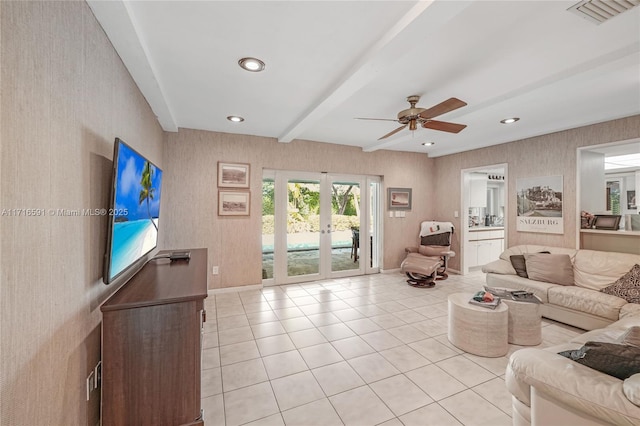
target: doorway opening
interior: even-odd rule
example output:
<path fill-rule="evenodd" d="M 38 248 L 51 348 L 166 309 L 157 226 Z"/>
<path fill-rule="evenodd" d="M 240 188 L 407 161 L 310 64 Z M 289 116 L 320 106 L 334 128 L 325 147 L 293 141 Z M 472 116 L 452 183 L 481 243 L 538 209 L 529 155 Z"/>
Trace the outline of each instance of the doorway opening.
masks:
<path fill-rule="evenodd" d="M 461 178 L 462 186 L 462 213 L 461 263 L 460 270 L 463 275 L 480 268 L 485 264 L 498 259 L 505 247 L 507 223 L 508 199 L 506 192 L 508 186 L 507 165 L 506 163 L 461 170 Z"/>
<path fill-rule="evenodd" d="M 264 285 L 277 285 L 374 273 L 378 272 L 380 204 L 379 199 L 380 178 L 375 177 L 321 173 L 265 170 L 263 174 L 262 244 Z"/>

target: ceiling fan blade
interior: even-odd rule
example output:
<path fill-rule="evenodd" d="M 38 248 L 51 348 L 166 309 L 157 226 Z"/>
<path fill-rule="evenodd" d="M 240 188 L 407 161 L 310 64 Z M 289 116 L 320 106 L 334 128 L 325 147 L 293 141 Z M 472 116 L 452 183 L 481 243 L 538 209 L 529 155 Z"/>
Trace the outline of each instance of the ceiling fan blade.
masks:
<path fill-rule="evenodd" d="M 357 117 L 353 119 L 364 120 L 368 120 L 385 121 L 391 121 L 398 122 L 398 120 L 396 119 L 390 119 L 372 118 L 365 118 Z"/>
<path fill-rule="evenodd" d="M 463 101 L 456 98 L 450 98 L 426 110 L 419 114 L 420 118 L 428 119 L 433 118 L 446 113 L 462 107 L 467 105 L 467 103 Z"/>
<path fill-rule="evenodd" d="M 406 124 L 398 128 L 379 138 L 378 140 L 381 140 L 391 136 L 407 127 L 408 124 Z"/>
<path fill-rule="evenodd" d="M 423 123 L 422 126 L 425 128 L 453 133 L 458 133 L 468 126 L 465 125 L 447 122 L 432 120 L 430 120 Z"/>

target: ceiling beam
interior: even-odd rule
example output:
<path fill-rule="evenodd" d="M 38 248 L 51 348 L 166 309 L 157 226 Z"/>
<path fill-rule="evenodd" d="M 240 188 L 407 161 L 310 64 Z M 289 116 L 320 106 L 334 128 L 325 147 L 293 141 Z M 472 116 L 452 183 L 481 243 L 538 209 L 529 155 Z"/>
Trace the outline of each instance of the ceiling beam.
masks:
<path fill-rule="evenodd" d="M 363 54 L 351 68 L 333 86 L 324 97 L 314 103 L 278 138 L 279 142 L 290 142 L 298 137 L 317 122 L 317 121 L 369 83 L 394 62 L 394 60 L 404 55 L 407 50 L 402 48 L 405 43 L 415 43 L 418 33 L 424 38 L 424 26 L 428 25 L 434 31 L 446 23 L 450 18 L 469 6 L 470 2 L 457 2 L 457 6 L 441 9 L 446 16 L 435 15 L 427 17 L 425 11 L 439 3 L 433 0 L 417 2 L 401 19 L 367 50 Z"/>
<path fill-rule="evenodd" d="M 106 1 L 102 0 L 87 0 L 87 2 L 130 74 L 149 104 L 164 131 L 178 132 L 178 126 L 164 94 L 155 68 L 151 62 L 144 41 L 140 38 L 135 20 L 126 2 L 119 0 Z"/>

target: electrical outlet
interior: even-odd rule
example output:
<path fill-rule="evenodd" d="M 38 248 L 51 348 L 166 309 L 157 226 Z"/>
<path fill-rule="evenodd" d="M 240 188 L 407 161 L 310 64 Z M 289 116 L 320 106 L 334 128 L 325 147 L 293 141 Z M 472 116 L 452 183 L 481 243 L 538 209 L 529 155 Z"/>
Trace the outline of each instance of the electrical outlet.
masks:
<path fill-rule="evenodd" d="M 214 275 L 218 275 L 219 273 L 219 267 L 217 266 L 213 266 L 212 270 L 212 274 Z"/>
<path fill-rule="evenodd" d="M 91 372 L 87 378 L 86 383 L 86 400 L 89 401 L 90 399 L 90 395 L 93 390 L 95 386 L 95 376 L 94 371 L 91 371 Z"/>

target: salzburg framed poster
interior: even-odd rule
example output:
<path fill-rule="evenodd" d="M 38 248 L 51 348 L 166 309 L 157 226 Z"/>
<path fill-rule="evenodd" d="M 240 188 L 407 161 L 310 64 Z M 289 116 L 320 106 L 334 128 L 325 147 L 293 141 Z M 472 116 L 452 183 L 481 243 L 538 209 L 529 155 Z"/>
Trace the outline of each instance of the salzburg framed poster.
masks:
<path fill-rule="evenodd" d="M 530 232 L 563 234 L 563 176 L 558 176 L 535 177 L 529 178 L 520 178 L 516 180 L 517 200 L 517 231 L 524 232 Z"/>

